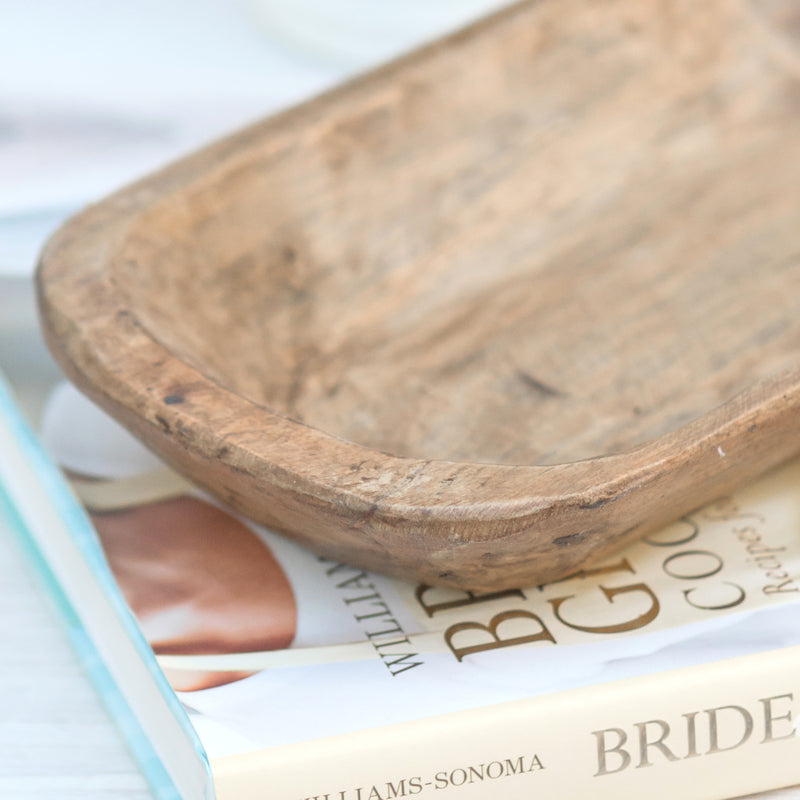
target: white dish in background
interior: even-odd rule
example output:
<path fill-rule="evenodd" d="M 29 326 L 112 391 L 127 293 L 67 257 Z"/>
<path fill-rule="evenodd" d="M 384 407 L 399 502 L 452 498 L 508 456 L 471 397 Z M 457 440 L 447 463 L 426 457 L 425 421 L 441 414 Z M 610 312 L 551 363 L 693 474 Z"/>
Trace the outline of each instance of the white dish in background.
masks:
<path fill-rule="evenodd" d="M 506 4 L 500 0 L 383 0 L 340 0 L 334 3 L 327 0 L 249 0 L 249 5 L 267 32 L 276 38 L 301 47 L 305 51 L 347 67 L 362 69 L 444 35 Z"/>
<path fill-rule="evenodd" d="M 324 89 L 342 78 L 343 70 L 321 65 L 270 41 L 239 4 L 213 0 L 143 0 L 109 3 L 98 0 L 43 0 L 38 4 L 0 0 L 0 215 L 0 276 L 32 274 L 36 254 L 47 236 L 69 214 L 212 139 Z"/>

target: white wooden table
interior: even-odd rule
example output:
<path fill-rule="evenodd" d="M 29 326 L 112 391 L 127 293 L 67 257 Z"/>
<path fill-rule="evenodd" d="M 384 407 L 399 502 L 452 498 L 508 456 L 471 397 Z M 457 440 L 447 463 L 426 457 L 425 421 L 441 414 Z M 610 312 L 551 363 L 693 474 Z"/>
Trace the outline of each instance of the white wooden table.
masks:
<path fill-rule="evenodd" d="M 9 800 L 153 800 L 150 791 L 73 650 L 56 609 L 19 542 L 0 533 L 0 799 Z M 6 373 L 30 418 L 35 418 L 49 386 L 57 379 L 59 373 L 48 357 L 38 334 L 30 280 L 4 279 L 0 275 L 0 368 Z"/>
<path fill-rule="evenodd" d="M 73 652 L 56 613 L 17 542 L 0 535 L 0 639 L 2 646 L 0 664 L 0 798 L 8 800 L 152 800 L 151 793 Z"/>

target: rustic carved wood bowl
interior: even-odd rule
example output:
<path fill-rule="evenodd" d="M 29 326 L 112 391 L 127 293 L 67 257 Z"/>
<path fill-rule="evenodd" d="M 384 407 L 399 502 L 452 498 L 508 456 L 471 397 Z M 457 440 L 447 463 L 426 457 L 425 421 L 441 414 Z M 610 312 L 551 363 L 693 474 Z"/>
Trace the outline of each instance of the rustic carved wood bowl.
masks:
<path fill-rule="evenodd" d="M 48 243 L 37 274 L 43 326 L 49 345 L 71 378 L 174 467 L 235 508 L 328 556 L 419 581 L 485 590 L 558 579 L 800 452 L 800 14 L 794 1 L 543 0 L 512 9 L 284 114 L 249 128 L 130 187 L 77 215 Z"/>

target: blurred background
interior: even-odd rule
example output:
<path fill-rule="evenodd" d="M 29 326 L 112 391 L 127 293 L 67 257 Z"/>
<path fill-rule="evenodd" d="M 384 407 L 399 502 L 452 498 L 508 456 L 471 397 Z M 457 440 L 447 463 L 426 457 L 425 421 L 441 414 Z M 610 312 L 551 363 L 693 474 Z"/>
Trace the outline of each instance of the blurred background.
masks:
<path fill-rule="evenodd" d="M 97 0 L 0 0 L 0 369 L 9 376 L 25 408 L 35 417 L 45 390 L 57 374 L 40 341 L 35 316 L 31 278 L 38 252 L 50 233 L 72 213 L 130 181 L 237 128 L 324 91 L 332 85 L 461 26 L 503 4 L 495 0 L 279 0 Z"/>

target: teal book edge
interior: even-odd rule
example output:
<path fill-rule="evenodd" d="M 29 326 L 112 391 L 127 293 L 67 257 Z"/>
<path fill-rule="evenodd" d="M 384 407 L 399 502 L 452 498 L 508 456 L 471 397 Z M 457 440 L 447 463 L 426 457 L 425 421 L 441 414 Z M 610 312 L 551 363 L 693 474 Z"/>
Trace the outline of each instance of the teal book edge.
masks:
<path fill-rule="evenodd" d="M 67 525 L 77 546 L 104 591 L 107 601 L 122 624 L 143 663 L 147 666 L 162 696 L 187 737 L 191 741 L 209 776 L 208 787 L 213 786 L 208 759 L 197 735 L 180 703 L 165 678 L 115 582 L 90 521 L 68 487 L 65 480 L 36 438 L 17 408 L 8 385 L 0 374 L 0 418 L 9 430 L 27 461 L 37 474 L 55 509 Z M 71 642 L 110 714 L 113 718 L 157 800 L 181 800 L 180 792 L 158 755 L 138 718 L 86 630 L 74 605 L 63 589 L 18 508 L 14 498 L 0 480 L 0 514 L 7 520 L 56 604 L 66 625 Z"/>

